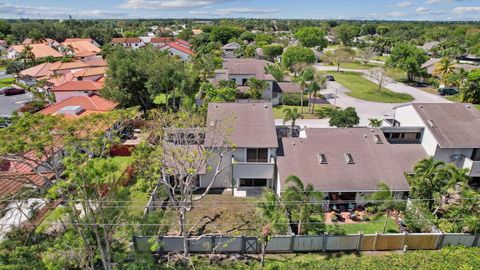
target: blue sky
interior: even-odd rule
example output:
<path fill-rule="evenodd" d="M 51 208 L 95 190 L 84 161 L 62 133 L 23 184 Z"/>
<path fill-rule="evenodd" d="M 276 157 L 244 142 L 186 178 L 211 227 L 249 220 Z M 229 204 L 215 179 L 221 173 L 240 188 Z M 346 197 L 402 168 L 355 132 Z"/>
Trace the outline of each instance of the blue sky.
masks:
<path fill-rule="evenodd" d="M 480 20 L 480 0 L 323 0 L 206 0 L 68 0 L 0 0 L 0 18 L 25 18 L 60 19 L 67 18 L 69 14 L 74 18 L 211 18 L 234 17 L 263 18 L 345 19 L 356 19 L 419 20 Z"/>

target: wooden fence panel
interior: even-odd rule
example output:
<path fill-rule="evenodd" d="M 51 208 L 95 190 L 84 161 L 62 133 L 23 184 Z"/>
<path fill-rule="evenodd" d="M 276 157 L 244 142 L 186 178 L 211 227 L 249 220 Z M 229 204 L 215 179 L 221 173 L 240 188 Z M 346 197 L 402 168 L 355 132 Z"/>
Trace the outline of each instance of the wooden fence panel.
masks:
<path fill-rule="evenodd" d="M 407 245 L 409 250 L 415 250 L 420 249 L 427 250 L 436 249 L 437 247 L 438 241 L 440 240 L 441 234 L 407 234 L 405 240 L 405 245 Z"/>
<path fill-rule="evenodd" d="M 404 239 L 404 235 L 402 234 L 389 234 L 383 235 L 379 234 L 376 239 L 374 249 L 379 251 L 384 250 L 401 250 L 403 247 Z"/>
<path fill-rule="evenodd" d="M 313 236 L 295 236 L 293 246 L 293 251 L 302 252 L 309 251 L 307 252 L 322 251 L 323 249 L 323 242 L 324 236 L 322 235 L 317 235 Z"/>
<path fill-rule="evenodd" d="M 373 235 L 364 235 L 362 241 L 362 243 L 360 249 L 362 251 L 370 251 L 374 250 L 375 238 L 377 236 Z"/>
<path fill-rule="evenodd" d="M 326 251 L 337 251 L 356 250 L 358 245 L 359 237 L 361 236 L 357 235 L 326 235 L 327 239 L 326 244 Z"/>

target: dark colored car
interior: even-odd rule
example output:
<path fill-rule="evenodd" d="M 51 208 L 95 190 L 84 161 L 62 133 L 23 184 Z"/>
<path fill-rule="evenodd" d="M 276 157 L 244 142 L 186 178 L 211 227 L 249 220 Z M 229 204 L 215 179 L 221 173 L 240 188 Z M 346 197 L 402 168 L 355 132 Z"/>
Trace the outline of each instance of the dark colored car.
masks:
<path fill-rule="evenodd" d="M 328 81 L 335 81 L 334 76 L 330 75 L 327 75 L 326 78 Z"/>
<path fill-rule="evenodd" d="M 438 90 L 438 94 L 443 96 L 444 95 L 454 95 L 459 93 L 458 89 L 454 88 L 439 88 Z"/>
<path fill-rule="evenodd" d="M 2 93 L 6 96 L 21 94 L 24 94 L 25 92 L 25 90 L 21 88 L 9 87 L 10 88 L 6 88 L 2 89 Z"/>

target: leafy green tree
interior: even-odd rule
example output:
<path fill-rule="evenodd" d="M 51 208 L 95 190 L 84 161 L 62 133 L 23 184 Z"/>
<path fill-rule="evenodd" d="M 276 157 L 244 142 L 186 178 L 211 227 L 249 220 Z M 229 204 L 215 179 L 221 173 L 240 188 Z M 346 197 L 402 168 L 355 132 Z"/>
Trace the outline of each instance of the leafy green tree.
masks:
<path fill-rule="evenodd" d="M 238 38 L 244 31 L 243 29 L 238 27 L 232 26 L 214 26 L 211 31 L 210 33 L 210 37 L 211 41 L 223 43 L 221 44 L 227 44 L 230 39 L 234 38 Z"/>
<path fill-rule="evenodd" d="M 462 86 L 461 91 L 461 98 L 463 102 L 470 102 L 476 104 L 480 104 L 480 69 L 477 69 L 470 71 L 467 77 L 467 82 Z"/>
<path fill-rule="evenodd" d="M 444 188 L 447 183 L 447 181 L 442 173 L 441 169 L 445 166 L 444 162 L 437 160 L 433 157 L 428 158 L 424 159 L 417 163 L 414 168 L 414 174 L 410 179 L 411 195 L 415 198 L 422 199 L 426 200 L 426 204 L 430 212 L 433 212 L 434 198 L 436 197 L 442 192 Z"/>
<path fill-rule="evenodd" d="M 369 126 L 373 128 L 378 128 L 382 126 L 383 121 L 381 119 L 373 118 L 369 118 Z"/>
<path fill-rule="evenodd" d="M 295 37 L 299 40 L 302 46 L 311 48 L 316 46 L 319 50 L 323 50 L 323 48 L 327 47 L 327 42 L 324 37 L 326 35 L 324 30 L 318 27 L 304 27 L 300 29 L 295 33 Z"/>
<path fill-rule="evenodd" d="M 353 60 L 355 56 L 355 51 L 350 47 L 342 46 L 332 51 L 334 52 L 328 52 L 324 54 L 323 58 L 324 60 L 337 66 L 337 73 L 340 69 L 340 64 L 347 63 L 353 61 Z"/>
<path fill-rule="evenodd" d="M 337 109 L 339 110 L 334 110 L 330 116 L 329 125 L 331 126 L 335 126 L 339 128 L 350 128 L 355 126 L 359 124 L 359 118 L 354 107 L 349 107 L 343 110 Z"/>
<path fill-rule="evenodd" d="M 297 225 L 297 235 L 300 235 L 306 231 L 308 231 L 310 217 L 314 214 L 322 215 L 322 211 L 320 203 L 323 199 L 323 193 L 315 190 L 312 184 L 305 185 L 299 177 L 291 175 L 287 177 L 285 191 L 282 196 L 282 200 L 286 205 L 288 211 L 289 211 L 291 218 Z"/>
<path fill-rule="evenodd" d="M 231 102 L 236 100 L 236 95 L 237 91 L 236 88 L 231 88 L 225 87 L 216 89 L 212 87 L 213 88 L 208 88 L 206 92 L 206 99 L 204 99 L 208 102 Z"/>
<path fill-rule="evenodd" d="M 422 50 L 411 44 L 407 43 L 400 43 L 393 48 L 390 56 L 387 61 L 387 65 L 394 67 L 399 68 L 407 72 L 407 78 L 409 81 L 413 81 L 415 77 L 424 76 L 425 72 L 421 65 L 426 62 L 428 58 L 427 58 Z"/>
<path fill-rule="evenodd" d="M 293 68 L 295 64 L 311 64 L 315 63 L 316 59 L 315 55 L 311 49 L 299 46 L 293 46 L 285 49 L 282 55 L 282 62 L 283 66 L 289 69 Z"/>
<path fill-rule="evenodd" d="M 231 80 L 220 80 L 218 83 L 219 87 L 224 88 L 231 88 L 236 89 L 237 85 L 235 81 Z"/>
<path fill-rule="evenodd" d="M 344 23 L 334 28 L 334 31 L 336 35 L 341 41 L 343 45 L 351 45 L 353 41 L 353 39 L 359 35 L 360 33 L 360 26 Z"/>
<path fill-rule="evenodd" d="M 217 67 L 217 63 L 215 63 L 214 57 L 210 54 L 203 54 L 203 55 L 196 57 L 193 62 L 194 69 L 199 73 L 203 82 L 206 82 L 208 77 L 213 76 L 214 71 Z"/>
<path fill-rule="evenodd" d="M 187 28 L 183 30 L 182 30 L 177 37 L 177 38 L 182 39 L 187 41 L 190 40 L 190 39 L 193 35 L 192 29 L 188 28 Z"/>
<path fill-rule="evenodd" d="M 381 25 L 376 28 L 376 33 L 381 36 L 385 35 L 389 30 L 389 27 L 387 26 Z"/>
<path fill-rule="evenodd" d="M 273 42 L 274 41 L 274 37 L 268 34 L 262 33 L 258 33 L 260 34 L 256 34 L 255 38 L 255 42 L 260 46 L 260 44 L 268 44 Z"/>
<path fill-rule="evenodd" d="M 266 59 L 272 60 L 276 57 L 282 54 L 284 49 L 284 46 L 280 44 L 271 44 L 262 47 L 264 55 L 268 58 Z"/>
<path fill-rule="evenodd" d="M 285 77 L 286 71 L 284 68 L 284 67 L 277 63 L 273 64 L 269 64 L 265 67 L 265 71 L 269 74 L 273 76 L 277 82 L 281 82 L 283 81 Z"/>
<path fill-rule="evenodd" d="M 247 31 L 243 32 L 240 36 L 239 39 L 244 41 L 251 42 L 255 40 L 255 36 L 256 36 L 255 34 L 249 31 Z"/>
<path fill-rule="evenodd" d="M 261 99 L 263 95 L 263 92 L 270 87 L 269 83 L 267 81 L 263 80 L 256 79 L 255 77 L 252 77 L 247 80 L 247 84 L 250 88 L 247 92 L 247 93 L 251 99 Z"/>

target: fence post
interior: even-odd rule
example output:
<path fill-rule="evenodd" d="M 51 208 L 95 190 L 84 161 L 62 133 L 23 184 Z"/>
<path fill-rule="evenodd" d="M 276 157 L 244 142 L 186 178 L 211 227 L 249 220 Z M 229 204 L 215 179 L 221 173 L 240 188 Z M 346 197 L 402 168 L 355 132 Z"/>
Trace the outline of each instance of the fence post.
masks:
<path fill-rule="evenodd" d="M 323 237 L 323 241 L 322 241 L 323 243 L 322 250 L 324 254 L 326 252 L 326 248 L 327 244 L 328 233 L 324 233 Z"/>
<path fill-rule="evenodd" d="M 210 252 L 212 253 L 216 253 L 216 248 L 215 250 L 216 244 L 216 236 L 214 235 L 212 235 L 211 240 Z"/>
<path fill-rule="evenodd" d="M 241 247 L 240 254 L 245 254 L 246 252 L 246 243 L 245 236 L 241 236 Z"/>
<path fill-rule="evenodd" d="M 294 251 L 294 244 L 295 238 L 296 236 L 292 233 L 290 236 L 290 245 L 289 249 L 292 254 Z"/>
<path fill-rule="evenodd" d="M 138 249 L 136 241 L 136 236 L 134 235 L 133 234 L 132 238 L 134 250 L 138 252 Z"/>
<path fill-rule="evenodd" d="M 357 245 L 357 251 L 358 253 L 361 249 L 362 244 L 363 240 L 363 232 L 360 232 L 359 230 L 359 237 Z"/>
<path fill-rule="evenodd" d="M 473 241 L 472 247 L 474 247 L 478 245 L 478 240 L 479 242 L 480 235 L 477 233 L 475 236 L 474 243 Z"/>
<path fill-rule="evenodd" d="M 405 230 L 403 233 L 403 236 L 401 248 L 403 250 L 405 245 L 406 235 L 407 234 Z"/>
<path fill-rule="evenodd" d="M 445 235 L 442 231 L 438 242 L 437 245 L 436 249 L 438 250 L 441 249 L 444 241 Z"/>
<path fill-rule="evenodd" d="M 375 236 L 373 246 L 373 251 L 376 251 L 377 239 L 379 234 L 377 233 L 379 232 L 375 232 Z"/>

